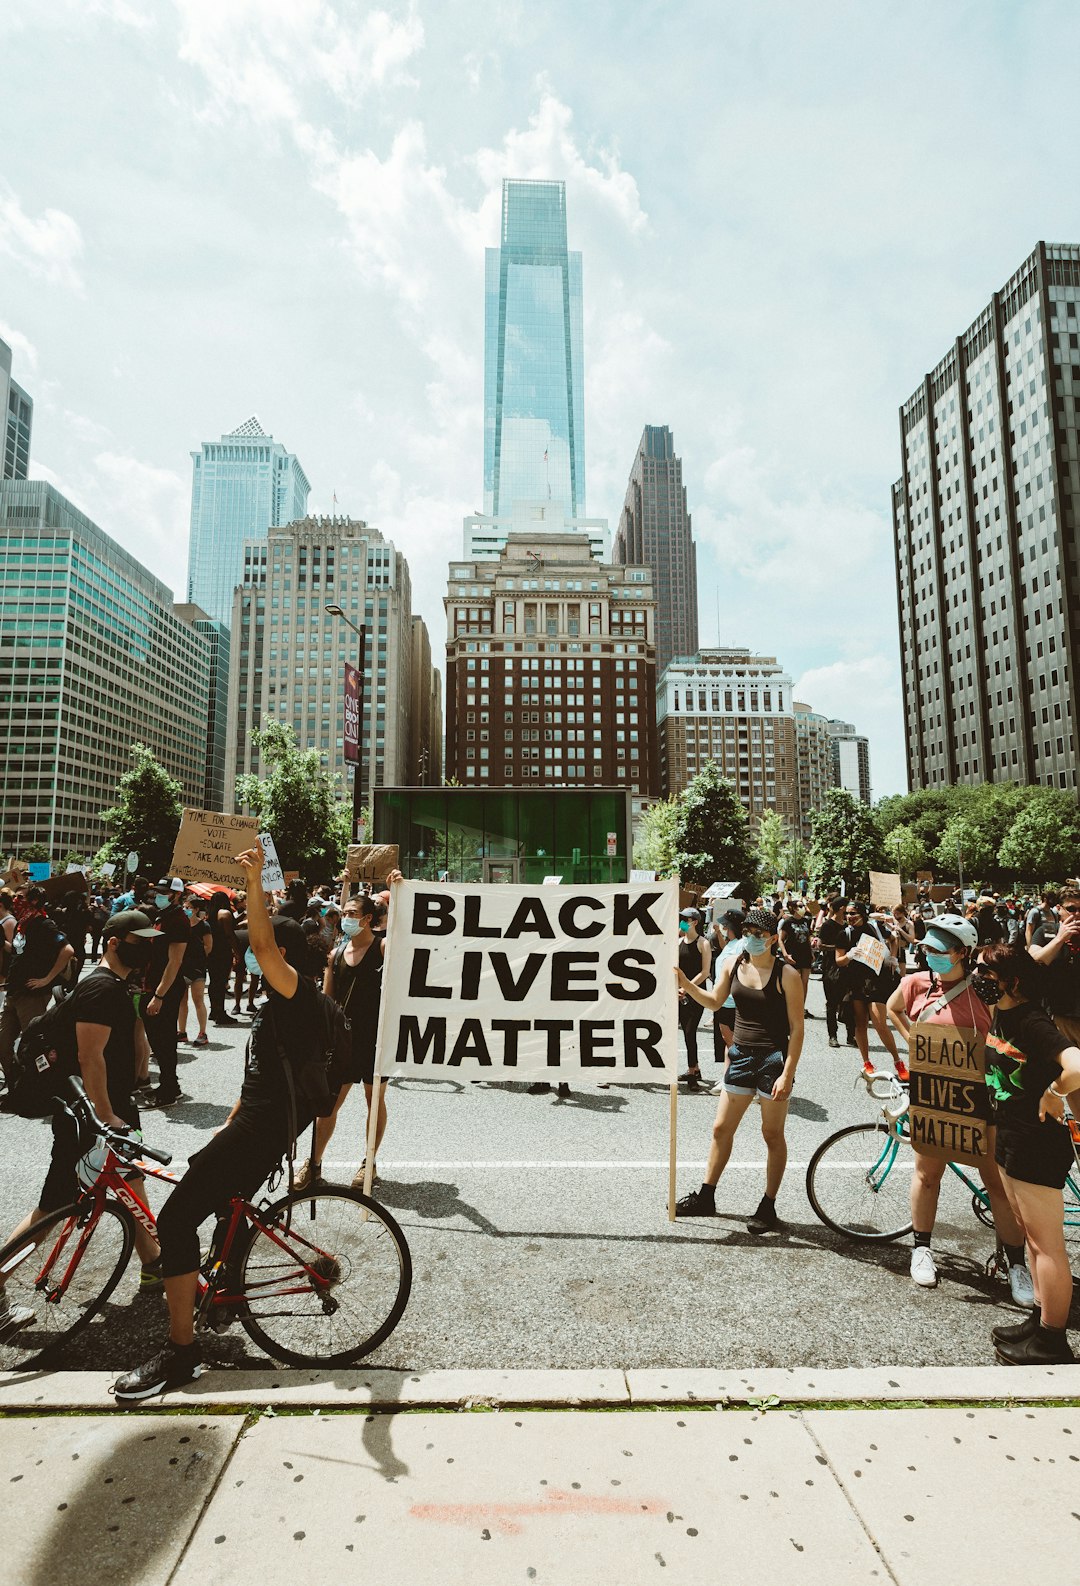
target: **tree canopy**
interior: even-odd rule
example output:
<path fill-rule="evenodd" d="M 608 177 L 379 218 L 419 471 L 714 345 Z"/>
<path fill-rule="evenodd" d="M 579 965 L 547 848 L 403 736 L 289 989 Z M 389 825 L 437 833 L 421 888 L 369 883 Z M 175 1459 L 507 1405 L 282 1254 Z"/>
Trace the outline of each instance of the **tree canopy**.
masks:
<path fill-rule="evenodd" d="M 132 767 L 120 778 L 116 804 L 100 816 L 109 835 L 94 860 L 94 868 L 111 861 L 121 870 L 129 850 L 138 853 L 141 873 L 155 876 L 168 871 L 183 811 L 182 786 L 157 760 L 147 747 L 136 743 L 131 746 Z"/>
<path fill-rule="evenodd" d="M 273 836 L 283 868 L 321 876 L 338 873 L 343 865 L 350 836 L 351 808 L 339 800 L 336 779 L 322 766 L 317 749 L 299 750 L 292 726 L 275 720 L 251 731 L 258 752 L 263 775 L 245 774 L 236 780 L 236 797 L 239 805 L 253 813 Z"/>
<path fill-rule="evenodd" d="M 692 885 L 706 885 L 717 880 L 732 880 L 747 885 L 753 884 L 757 868 L 757 856 L 749 827 L 748 817 L 733 783 L 723 778 L 715 762 L 709 762 L 691 780 L 679 799 L 679 815 L 675 833 L 677 870 L 682 880 Z"/>

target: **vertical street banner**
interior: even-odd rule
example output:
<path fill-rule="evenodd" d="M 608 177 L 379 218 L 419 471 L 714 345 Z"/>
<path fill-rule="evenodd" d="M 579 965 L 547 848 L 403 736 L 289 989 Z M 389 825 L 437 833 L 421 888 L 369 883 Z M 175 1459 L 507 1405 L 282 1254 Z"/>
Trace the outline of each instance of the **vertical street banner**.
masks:
<path fill-rule="evenodd" d="M 932 1023 L 914 1023 L 909 1033 L 909 1128 L 912 1145 L 925 1154 L 976 1166 L 986 1159 L 989 1150 L 988 1127 L 991 1115 L 990 1097 L 985 1081 L 985 1040 L 975 1029 Z"/>
<path fill-rule="evenodd" d="M 400 881 L 393 888 L 381 1003 L 378 1071 L 384 1079 L 403 1073 L 474 1080 L 511 1079 L 674 1084 L 678 1068 L 676 965 L 678 942 L 678 883 L 674 880 L 647 885 L 591 885 L 587 888 L 510 885 L 486 886 Z"/>
<path fill-rule="evenodd" d="M 360 719 L 359 694 L 359 672 L 355 666 L 346 663 L 344 669 L 344 757 L 347 762 L 357 763 L 359 759 Z"/>

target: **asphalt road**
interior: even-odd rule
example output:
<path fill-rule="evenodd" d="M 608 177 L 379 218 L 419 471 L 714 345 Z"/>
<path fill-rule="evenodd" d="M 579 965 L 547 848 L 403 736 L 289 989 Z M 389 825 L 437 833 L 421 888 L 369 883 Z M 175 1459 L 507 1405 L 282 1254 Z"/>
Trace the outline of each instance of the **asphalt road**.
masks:
<path fill-rule="evenodd" d="M 1010 1316 L 1004 1282 L 983 1275 L 994 1237 L 974 1219 L 966 1192 L 948 1174 L 935 1240 L 942 1281 L 933 1291 L 917 1290 L 908 1277 L 908 1242 L 881 1247 L 845 1242 L 818 1222 L 805 1196 L 805 1166 L 818 1143 L 837 1128 L 878 1114 L 858 1078 L 858 1053 L 827 1047 L 820 983 L 812 981 L 804 1056 L 791 1106 L 788 1173 L 777 1204 L 785 1225 L 777 1234 L 755 1239 L 744 1227 L 762 1191 L 764 1154 L 754 1108 L 746 1117 L 717 1195 L 717 1217 L 667 1222 L 668 1093 L 666 1087 L 576 1088 L 568 1099 L 528 1096 L 519 1085 L 396 1080 L 389 1085 L 389 1124 L 376 1191 L 406 1231 L 414 1262 L 414 1287 L 405 1317 L 370 1363 L 398 1368 L 720 1367 L 986 1364 L 992 1362 L 989 1327 Z M 210 1049 L 182 1049 L 181 1081 L 190 1099 L 168 1113 L 144 1115 L 144 1137 L 182 1161 L 224 1120 L 238 1090 L 246 1030 L 212 1028 Z M 107 1370 L 132 1363 L 164 1330 L 164 1303 L 137 1294 L 134 1269 L 126 1275 L 106 1312 L 68 1352 L 66 1365 Z M 48 1161 L 48 1127 L 0 1114 L 0 1224 L 9 1229 L 35 1197 Z M 716 1100 L 703 1092 L 680 1097 L 678 1115 L 679 1194 L 699 1184 Z M 363 1095 L 350 1094 L 328 1156 L 327 1175 L 348 1183 L 363 1152 Z M 265 1358 L 238 1327 L 206 1340 L 205 1356 L 218 1364 L 265 1366 Z M 713 1073 L 710 1035 L 702 1037 L 703 1070 Z"/>

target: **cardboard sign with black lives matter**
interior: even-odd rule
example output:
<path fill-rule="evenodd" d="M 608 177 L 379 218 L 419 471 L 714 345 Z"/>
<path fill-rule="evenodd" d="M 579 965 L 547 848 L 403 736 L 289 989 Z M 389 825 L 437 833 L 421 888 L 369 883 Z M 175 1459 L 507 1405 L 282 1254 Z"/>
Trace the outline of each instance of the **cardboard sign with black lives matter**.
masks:
<path fill-rule="evenodd" d="M 924 1154 L 977 1166 L 989 1156 L 988 1130 L 992 1108 L 985 1081 L 985 1038 L 974 1029 L 934 1023 L 915 1023 L 909 1032 L 910 1107 L 907 1115 L 912 1146 Z"/>
<path fill-rule="evenodd" d="M 350 880 L 372 884 L 382 884 L 392 871 L 399 868 L 400 851 L 398 844 L 349 844 L 347 852 L 346 872 Z"/>
<path fill-rule="evenodd" d="M 531 1079 L 674 1084 L 678 1065 L 678 1008 L 674 970 L 677 954 L 677 881 L 651 885 L 492 886 L 396 882 L 392 894 L 378 1037 L 381 1077 L 405 1074 L 466 1080 Z"/>

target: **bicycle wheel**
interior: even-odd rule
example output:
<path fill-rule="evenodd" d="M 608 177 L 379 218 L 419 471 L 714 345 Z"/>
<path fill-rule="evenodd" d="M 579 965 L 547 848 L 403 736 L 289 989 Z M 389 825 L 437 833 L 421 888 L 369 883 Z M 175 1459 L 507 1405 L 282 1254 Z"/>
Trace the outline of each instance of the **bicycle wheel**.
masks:
<path fill-rule="evenodd" d="M 242 1297 L 238 1316 L 247 1333 L 271 1355 L 287 1363 L 328 1366 L 352 1362 L 370 1353 L 392 1332 L 406 1307 L 412 1280 L 411 1256 L 402 1231 L 387 1210 L 360 1192 L 348 1188 L 324 1187 L 286 1197 L 258 1215 L 263 1228 L 251 1224 L 251 1237 L 236 1260 L 236 1293 Z"/>
<path fill-rule="evenodd" d="M 83 1330 L 112 1294 L 129 1260 L 134 1240 L 134 1222 L 127 1209 L 107 1199 L 95 1219 L 92 1198 L 48 1214 L 24 1234 L 8 1242 L 0 1251 L 0 1370 L 26 1369 L 45 1360 L 58 1346 Z M 33 1313 L 23 1322 L 22 1312 Z"/>
<path fill-rule="evenodd" d="M 995 1228 L 993 1214 L 985 1191 L 976 1191 L 972 1194 L 971 1201 L 972 1210 L 977 1218 L 988 1228 Z"/>
<path fill-rule="evenodd" d="M 913 1169 L 912 1152 L 906 1142 L 896 1140 L 883 1122 L 846 1126 L 823 1142 L 811 1159 L 807 1169 L 806 1188 L 811 1207 L 825 1225 L 848 1238 L 869 1242 L 889 1242 L 910 1233 L 910 1191 Z"/>

